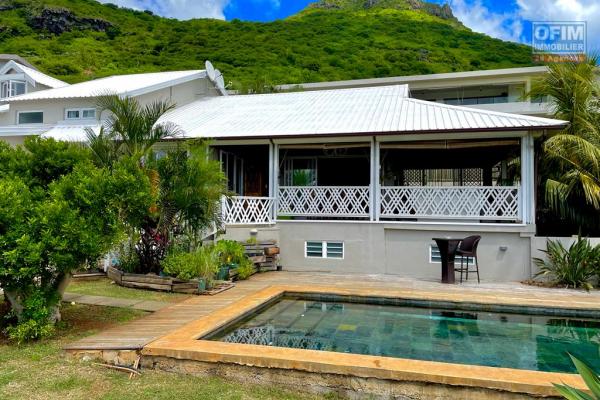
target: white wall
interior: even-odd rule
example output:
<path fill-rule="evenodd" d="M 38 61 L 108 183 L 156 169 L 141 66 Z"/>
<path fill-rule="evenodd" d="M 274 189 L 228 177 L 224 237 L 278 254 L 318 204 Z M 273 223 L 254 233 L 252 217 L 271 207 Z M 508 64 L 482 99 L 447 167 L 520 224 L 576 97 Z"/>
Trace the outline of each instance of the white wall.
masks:
<path fill-rule="evenodd" d="M 66 109 L 75 108 L 92 108 L 96 106 L 94 98 L 83 98 L 81 99 L 55 99 L 45 100 L 23 101 L 14 102 L 10 104 L 10 111 L 0 114 L 0 126 L 16 125 L 17 121 L 17 113 L 24 111 L 44 111 L 44 119 L 43 123 L 47 125 L 55 124 L 65 119 L 65 113 Z M 217 95 L 211 83 L 206 79 L 196 79 L 196 80 L 151 92 L 137 97 L 138 101 L 143 105 L 159 100 L 170 101 L 180 106 L 205 96 Z"/>

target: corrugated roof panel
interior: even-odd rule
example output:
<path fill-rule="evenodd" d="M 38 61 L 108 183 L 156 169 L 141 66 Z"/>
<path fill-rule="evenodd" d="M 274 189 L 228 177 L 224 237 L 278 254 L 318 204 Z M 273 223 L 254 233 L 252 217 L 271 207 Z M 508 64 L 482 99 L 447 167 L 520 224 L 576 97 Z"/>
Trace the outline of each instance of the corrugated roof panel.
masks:
<path fill-rule="evenodd" d="M 69 84 L 45 74 L 41 72 L 27 66 L 19 64 L 24 73 L 28 75 L 36 82 L 48 87 L 53 88 L 57 88 L 69 86 Z"/>
<path fill-rule="evenodd" d="M 405 85 L 315 91 L 206 98 L 178 108 L 165 115 L 159 122 L 168 121 L 179 124 L 189 137 L 235 138 L 258 137 L 303 136 L 330 134 L 356 134 L 431 131 L 454 131 L 496 129 L 511 129 L 527 127 L 561 128 L 565 122 L 549 119 L 509 114 L 449 105 L 408 98 L 408 91 Z"/>
<path fill-rule="evenodd" d="M 205 70 L 193 70 L 191 71 L 179 71 L 124 75 L 120 75 L 97 79 L 76 84 L 28 93 L 23 95 L 12 97 L 10 102 L 31 100 L 50 99 L 79 98 L 93 97 L 108 93 L 123 95 L 137 95 L 137 91 L 165 84 L 184 82 L 188 80 L 205 76 Z"/>

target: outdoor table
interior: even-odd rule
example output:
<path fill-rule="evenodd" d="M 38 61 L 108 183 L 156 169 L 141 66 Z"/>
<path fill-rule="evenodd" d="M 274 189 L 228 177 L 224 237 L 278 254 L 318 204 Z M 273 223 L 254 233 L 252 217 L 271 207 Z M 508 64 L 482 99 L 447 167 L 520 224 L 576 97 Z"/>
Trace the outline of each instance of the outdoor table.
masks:
<path fill-rule="evenodd" d="M 442 283 L 455 284 L 455 267 L 454 263 L 456 250 L 457 250 L 458 246 L 462 239 L 450 238 L 433 238 L 437 245 L 439 249 L 441 258 L 442 278 Z"/>

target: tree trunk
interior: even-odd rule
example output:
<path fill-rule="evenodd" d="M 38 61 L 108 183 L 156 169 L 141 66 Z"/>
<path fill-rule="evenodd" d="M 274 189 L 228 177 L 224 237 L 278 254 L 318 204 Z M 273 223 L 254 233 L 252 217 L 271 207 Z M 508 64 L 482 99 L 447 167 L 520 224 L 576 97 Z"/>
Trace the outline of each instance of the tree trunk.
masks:
<path fill-rule="evenodd" d="M 21 321 L 22 318 L 23 308 L 22 300 L 18 292 L 6 290 L 4 290 L 4 295 L 10 304 L 12 310 L 17 317 L 18 321 Z"/>
<path fill-rule="evenodd" d="M 58 297 L 58 302 L 54 305 L 49 308 L 50 314 L 49 318 L 49 322 L 54 324 L 61 321 L 60 307 L 64 293 L 70 282 L 72 278 L 72 274 L 68 274 L 63 276 L 58 283 L 56 288 L 56 292 Z"/>

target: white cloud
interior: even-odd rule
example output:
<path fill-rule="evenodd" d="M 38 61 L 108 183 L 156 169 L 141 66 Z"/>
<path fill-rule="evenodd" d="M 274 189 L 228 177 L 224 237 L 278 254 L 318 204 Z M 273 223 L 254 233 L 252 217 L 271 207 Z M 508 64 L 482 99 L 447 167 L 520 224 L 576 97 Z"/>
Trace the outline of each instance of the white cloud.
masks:
<path fill-rule="evenodd" d="M 495 13 L 483 4 L 481 0 L 450 0 L 450 5 L 454 14 L 464 25 L 477 32 L 484 33 L 490 36 L 498 38 L 517 42 L 521 40 L 522 28 L 522 24 L 515 20 L 515 15 L 511 13 Z"/>
<path fill-rule="evenodd" d="M 588 49 L 592 51 L 600 49 L 600 3 L 596 0 L 516 0 L 517 2 L 519 16 L 524 19 L 535 21 L 587 21 L 587 27 Z"/>
<path fill-rule="evenodd" d="M 456 17 L 465 25 L 475 31 L 505 40 L 524 42 L 530 44 L 524 37 L 530 37 L 529 32 L 525 33 L 523 29 L 524 21 L 587 21 L 588 51 L 600 50 L 600 3 L 596 0 L 515 0 L 516 4 L 512 11 L 502 13 L 493 11 L 493 7 L 489 7 L 481 0 L 449 0 L 450 5 Z"/>
<path fill-rule="evenodd" d="M 225 19 L 223 11 L 228 4 L 230 0 L 98 0 L 103 3 L 112 3 L 119 6 L 142 10 L 142 9 L 149 10 L 157 14 L 162 16 L 184 20 L 195 18 L 204 18 Z"/>

